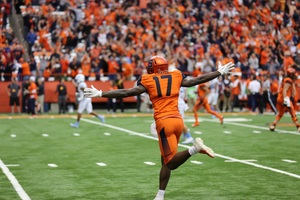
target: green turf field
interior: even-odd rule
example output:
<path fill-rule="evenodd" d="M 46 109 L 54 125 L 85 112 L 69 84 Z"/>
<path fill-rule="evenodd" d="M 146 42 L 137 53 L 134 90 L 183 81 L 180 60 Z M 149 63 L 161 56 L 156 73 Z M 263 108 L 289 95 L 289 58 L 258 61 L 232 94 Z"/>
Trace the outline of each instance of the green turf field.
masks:
<path fill-rule="evenodd" d="M 80 128 L 76 129 L 68 125 L 76 120 L 70 116 L 62 117 L 55 115 L 48 115 L 31 119 L 27 116 L 7 117 L 2 115 L 0 121 L 0 168 L 0 200 L 30 199 L 37 200 L 151 200 L 155 197 L 158 187 L 158 176 L 160 168 L 160 156 L 157 142 L 150 134 L 150 125 L 153 121 L 152 117 L 133 113 L 127 115 L 117 116 L 106 115 L 106 124 L 102 125 L 98 119 L 85 116 L 80 124 Z M 267 124 L 275 119 L 273 115 L 260 115 L 256 116 L 244 113 L 240 114 L 225 114 L 225 122 L 222 127 L 217 120 L 212 118 L 208 115 L 200 115 L 200 127 L 191 128 L 191 132 L 194 137 L 200 137 L 217 153 L 217 157 L 212 159 L 205 155 L 199 154 L 192 157 L 178 169 L 173 172 L 165 196 L 165 200 L 197 200 L 201 199 L 214 200 L 271 200 L 300 199 L 300 137 L 289 116 L 283 117 L 277 128 L 277 132 L 269 132 Z M 186 124 L 191 127 L 193 120 L 192 115 L 188 115 L 185 120 Z M 185 150 L 188 146 L 180 145 L 179 150 Z"/>

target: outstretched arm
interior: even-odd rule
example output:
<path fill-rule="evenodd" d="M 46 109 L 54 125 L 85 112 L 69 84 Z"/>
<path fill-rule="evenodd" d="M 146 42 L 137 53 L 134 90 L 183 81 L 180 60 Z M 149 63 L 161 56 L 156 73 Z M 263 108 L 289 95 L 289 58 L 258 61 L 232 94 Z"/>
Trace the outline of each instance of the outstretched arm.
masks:
<path fill-rule="evenodd" d="M 147 91 L 146 88 L 141 85 L 139 85 L 129 89 L 119 89 L 105 92 L 100 90 L 98 90 L 92 86 L 90 87 L 92 88 L 85 88 L 84 93 L 84 97 L 89 98 L 99 97 L 114 98 L 122 98 L 131 96 L 135 96 L 143 93 Z"/>
<path fill-rule="evenodd" d="M 189 87 L 203 83 L 207 82 L 221 75 L 227 74 L 231 72 L 230 71 L 234 69 L 234 63 L 230 62 L 224 65 L 221 65 L 220 61 L 218 65 L 218 69 L 217 71 L 208 73 L 200 76 L 196 78 L 190 79 L 185 79 L 183 80 L 181 85 L 185 87 Z"/>

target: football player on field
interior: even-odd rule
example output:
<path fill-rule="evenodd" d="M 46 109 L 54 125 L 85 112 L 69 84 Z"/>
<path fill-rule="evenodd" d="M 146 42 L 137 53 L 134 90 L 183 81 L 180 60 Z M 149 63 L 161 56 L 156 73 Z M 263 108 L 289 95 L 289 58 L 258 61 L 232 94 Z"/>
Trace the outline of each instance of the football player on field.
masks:
<path fill-rule="evenodd" d="M 234 64 L 230 62 L 224 65 L 219 64 L 219 67 L 217 71 L 205 74 L 196 78 L 186 79 L 185 75 L 179 70 L 168 71 L 168 63 L 165 58 L 159 56 L 155 56 L 150 59 L 147 68 L 147 74 L 142 75 L 138 81 L 137 86 L 129 89 L 121 89 L 107 92 L 100 90 L 98 90 L 92 86 L 84 90 L 84 97 L 96 97 L 119 98 L 137 95 L 146 92 L 148 93 L 154 109 L 154 118 L 158 135 L 158 140 L 160 149 L 162 166 L 160 171 L 159 184 L 159 190 L 154 200 L 160 200 L 164 199 L 165 191 L 171 174 L 171 170 L 175 170 L 193 155 L 199 153 L 206 154 L 214 159 L 215 155 L 213 150 L 204 144 L 201 138 L 195 138 L 193 146 L 186 150 L 177 153 L 179 140 L 182 133 L 184 124 L 178 108 L 178 98 L 181 87 L 189 87 L 209 81 L 221 75 L 230 73 L 231 70 L 234 69 Z"/>
<path fill-rule="evenodd" d="M 88 87 L 87 86 L 85 82 L 85 76 L 82 74 L 77 74 L 75 78 L 75 82 L 74 83 L 77 87 L 79 95 L 78 99 L 77 99 L 79 103 L 77 113 L 77 119 L 75 123 L 71 123 L 70 126 L 77 128 L 79 127 L 80 120 L 83 112 L 85 111 L 83 110 L 87 110 L 88 113 L 98 118 L 104 123 L 105 118 L 104 117 L 104 116 L 99 115 L 94 112 L 93 113 L 93 108 L 91 100 L 91 98 L 88 98 L 84 97 L 84 89 Z"/>
<path fill-rule="evenodd" d="M 294 107 L 293 102 L 291 102 L 291 98 L 295 97 L 296 92 L 295 81 L 296 83 L 297 75 L 296 70 L 293 68 L 288 68 L 286 77 L 283 78 L 278 95 L 276 105 L 278 113 L 277 114 L 274 121 L 270 127 L 270 130 L 273 131 L 275 130 L 277 124 L 284 114 L 286 110 L 290 113 L 292 119 L 299 133 L 300 131 L 300 127 Z"/>

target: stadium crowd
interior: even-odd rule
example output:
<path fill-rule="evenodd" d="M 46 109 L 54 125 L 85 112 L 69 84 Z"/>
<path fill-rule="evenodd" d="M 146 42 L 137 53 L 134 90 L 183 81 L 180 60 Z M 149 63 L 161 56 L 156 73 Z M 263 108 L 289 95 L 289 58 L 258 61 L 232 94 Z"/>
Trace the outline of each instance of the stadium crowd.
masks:
<path fill-rule="evenodd" d="M 70 80 L 80 73 L 84 74 L 87 80 L 115 80 L 119 72 L 125 80 L 136 80 L 145 70 L 146 63 L 152 55 L 162 54 L 171 62 L 176 62 L 176 67 L 190 77 L 216 70 L 217 62 L 225 63 L 231 61 L 236 64 L 236 69 L 232 77 L 220 79 L 219 100 L 226 98 L 226 91 L 229 90 L 234 106 L 240 106 L 240 102 L 249 100 L 249 84 L 255 76 L 263 85 L 263 76 L 267 76 L 271 84 L 272 94 L 276 95 L 282 77 L 290 66 L 300 71 L 300 5 L 299 1 L 283 0 L 235 0 L 231 1 L 193 0 L 84 0 L 16 0 L 13 6 L 9 0 L 1 0 L 1 14 L 0 55 L 1 59 L 0 68 L 2 81 L 9 81 L 11 76 L 15 76 L 20 80 L 27 80 L 30 76 L 43 77 L 46 81 L 51 77 L 65 77 Z M 25 28 L 24 36 L 29 46 L 29 60 L 25 60 L 23 56 L 25 49 L 14 36 L 12 29 L 7 24 L 7 17 L 12 6 L 16 7 L 17 12 L 22 14 Z"/>

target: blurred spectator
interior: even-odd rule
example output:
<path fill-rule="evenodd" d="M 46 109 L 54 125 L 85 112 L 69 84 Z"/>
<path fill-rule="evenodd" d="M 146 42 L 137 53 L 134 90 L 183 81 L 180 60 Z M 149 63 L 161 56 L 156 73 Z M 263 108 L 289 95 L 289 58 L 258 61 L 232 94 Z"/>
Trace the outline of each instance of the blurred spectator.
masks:
<path fill-rule="evenodd" d="M 260 106 L 260 101 L 262 100 L 260 92 L 261 92 L 261 83 L 257 80 L 256 75 L 251 75 L 250 80 L 251 78 L 251 80 L 248 87 L 250 94 L 251 111 L 254 113 L 255 111 L 256 113 L 256 108 L 259 107 L 259 112 L 262 113 L 262 108 L 258 106 Z"/>
<path fill-rule="evenodd" d="M 33 28 L 31 28 L 27 35 L 26 39 L 29 46 L 29 53 L 31 53 L 32 49 L 32 48 L 34 44 L 37 39 L 37 35 Z"/>
<path fill-rule="evenodd" d="M 29 79 L 29 78 L 31 75 L 30 66 L 28 62 L 27 62 L 22 58 L 20 58 L 20 61 L 22 73 L 23 80 L 25 80 Z"/>
<path fill-rule="evenodd" d="M 20 98 L 21 88 L 19 84 L 17 82 L 15 78 L 12 78 L 11 84 L 9 84 L 7 88 L 7 92 L 9 96 L 10 100 L 9 99 L 9 104 L 11 107 L 11 113 L 14 114 L 15 108 L 16 105 L 18 113 L 20 113 Z"/>
<path fill-rule="evenodd" d="M 131 64 L 129 63 L 128 62 L 126 58 L 124 57 L 123 56 L 121 63 L 122 61 L 122 74 L 124 78 L 124 80 L 131 80 L 131 79 L 133 75 L 133 68 Z"/>
<path fill-rule="evenodd" d="M 124 80 L 123 76 L 119 73 L 118 72 L 115 82 L 115 87 L 118 89 L 124 89 Z M 122 114 L 124 111 L 124 103 L 123 98 L 117 98 L 116 101 L 117 101 L 117 105 L 119 105 L 119 109 L 120 107 Z"/>
<path fill-rule="evenodd" d="M 32 76 L 29 78 L 29 82 L 28 93 L 29 94 L 28 101 L 28 113 L 32 115 L 35 115 L 36 113 L 35 109 L 37 97 L 37 86 L 35 82 L 35 80 L 36 80 L 34 76 Z"/>
<path fill-rule="evenodd" d="M 43 114 L 44 112 L 44 79 L 45 78 L 41 77 L 39 79 L 38 77 L 37 86 L 37 98 L 36 102 L 37 108 L 37 112 Z"/>
<path fill-rule="evenodd" d="M 60 83 L 57 85 L 56 92 L 58 95 L 58 102 L 59 110 L 59 114 L 65 114 L 66 110 L 67 100 L 68 97 L 67 88 L 64 82 L 65 82 L 64 78 L 63 77 L 60 79 Z"/>

